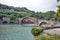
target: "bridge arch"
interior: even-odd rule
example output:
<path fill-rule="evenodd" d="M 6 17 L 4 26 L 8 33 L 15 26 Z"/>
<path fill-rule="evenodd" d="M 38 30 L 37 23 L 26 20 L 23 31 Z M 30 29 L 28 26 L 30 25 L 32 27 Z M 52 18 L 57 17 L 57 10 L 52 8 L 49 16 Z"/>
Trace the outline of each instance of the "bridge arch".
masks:
<path fill-rule="evenodd" d="M 42 21 L 39 25 L 39 26 L 43 25 L 48 24 L 48 22 Z"/>
<path fill-rule="evenodd" d="M 21 20 L 21 24 L 35 24 L 37 20 L 35 19 L 37 18 L 31 17 L 25 17 Z"/>
<path fill-rule="evenodd" d="M 3 21 L 2 24 L 7 24 L 8 22 L 7 21 Z"/>

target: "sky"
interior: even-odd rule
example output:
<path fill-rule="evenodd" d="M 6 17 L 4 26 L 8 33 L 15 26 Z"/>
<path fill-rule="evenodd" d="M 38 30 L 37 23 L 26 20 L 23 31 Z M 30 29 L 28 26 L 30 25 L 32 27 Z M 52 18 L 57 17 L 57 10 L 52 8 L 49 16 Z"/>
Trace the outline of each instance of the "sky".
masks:
<path fill-rule="evenodd" d="M 37 12 L 37 11 L 40 12 L 40 11 L 42 12 L 51 11 L 49 10 L 55 11 L 56 10 L 56 6 L 59 5 L 60 5 L 60 2 L 58 2 L 55 0 L 0 0 L 0 3 L 5 4 L 10 6 L 19 7 L 25 7 L 29 9 Z"/>

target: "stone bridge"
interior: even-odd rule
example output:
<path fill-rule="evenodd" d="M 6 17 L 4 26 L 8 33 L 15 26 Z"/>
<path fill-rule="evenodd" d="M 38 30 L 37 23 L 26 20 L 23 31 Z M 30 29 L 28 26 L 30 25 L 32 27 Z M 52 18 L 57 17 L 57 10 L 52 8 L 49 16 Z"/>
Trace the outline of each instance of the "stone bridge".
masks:
<path fill-rule="evenodd" d="M 35 24 L 35 26 L 39 26 L 41 24 L 39 23 L 46 22 L 50 25 L 52 25 L 56 22 L 48 20 L 43 20 L 32 17 L 24 17 L 22 18 L 17 18 L 17 20 L 13 20 L 14 23 L 23 24 Z M 4 17 L 3 20 L 0 20 L 0 25 L 3 21 L 4 24 L 4 22 L 7 23 L 5 22 L 10 23 L 11 22 L 10 18 L 6 17 Z"/>

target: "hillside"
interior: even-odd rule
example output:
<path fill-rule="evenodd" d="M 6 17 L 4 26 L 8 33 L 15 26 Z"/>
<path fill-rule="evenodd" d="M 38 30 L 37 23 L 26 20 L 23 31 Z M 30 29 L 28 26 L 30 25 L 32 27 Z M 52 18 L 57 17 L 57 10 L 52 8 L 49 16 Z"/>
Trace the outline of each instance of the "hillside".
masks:
<path fill-rule="evenodd" d="M 26 8 L 27 7 L 23 7 L 19 8 L 21 7 L 16 7 L 5 5 L 0 3 L 0 11 L 4 11 L 9 12 L 7 11 L 14 12 L 12 11 L 21 12 L 35 12 L 33 11 L 32 11 Z"/>
<path fill-rule="evenodd" d="M 55 12 L 53 11 L 41 12 L 35 12 L 30 10 L 25 7 L 15 7 L 2 4 L 0 4 L 0 18 L 5 17 L 11 17 L 9 18 L 14 19 L 18 17 L 24 17 L 29 16 L 34 17 L 40 19 L 48 20 L 53 19 L 54 21 L 54 16 Z"/>

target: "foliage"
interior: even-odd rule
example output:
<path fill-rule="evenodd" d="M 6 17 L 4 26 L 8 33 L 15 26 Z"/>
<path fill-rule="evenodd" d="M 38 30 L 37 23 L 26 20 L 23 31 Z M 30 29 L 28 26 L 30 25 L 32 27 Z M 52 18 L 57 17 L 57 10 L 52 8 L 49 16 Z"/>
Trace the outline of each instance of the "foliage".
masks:
<path fill-rule="evenodd" d="M 56 13 L 55 14 L 55 20 L 60 22 L 60 5 L 56 7 L 58 8 Z M 58 3 L 60 0 L 57 0 Z"/>
<path fill-rule="evenodd" d="M 39 34 L 43 32 L 43 29 L 38 27 L 34 27 L 36 28 L 32 28 L 31 32 L 34 36 L 38 36 Z"/>
<path fill-rule="evenodd" d="M 59 5 L 56 13 L 55 14 L 55 19 L 56 21 L 60 21 L 60 5 Z"/>
<path fill-rule="evenodd" d="M 37 19 L 42 19 L 49 20 L 54 17 L 55 12 L 53 11 L 49 11 L 45 12 L 44 13 L 42 12 L 37 12 L 32 14 L 32 17 L 39 18 Z"/>
<path fill-rule="evenodd" d="M 15 20 L 17 18 L 15 16 L 11 15 L 9 16 L 11 20 Z"/>
<path fill-rule="evenodd" d="M 57 0 L 58 3 L 60 0 Z"/>
<path fill-rule="evenodd" d="M 31 16 L 31 14 L 26 12 L 20 12 L 18 18 L 20 16 L 24 17 L 29 16 Z"/>

